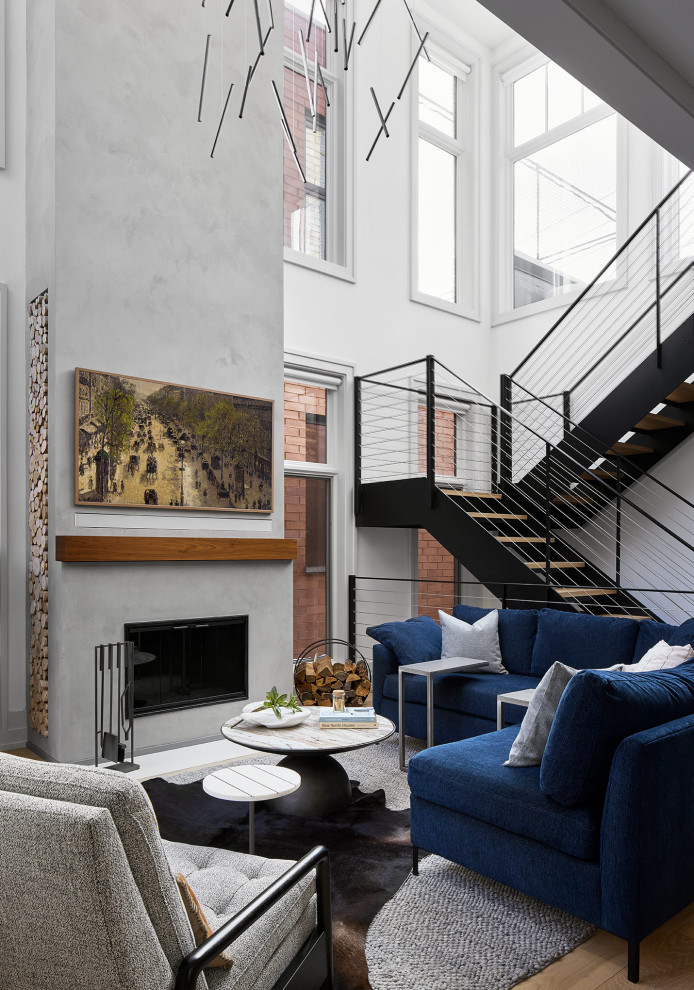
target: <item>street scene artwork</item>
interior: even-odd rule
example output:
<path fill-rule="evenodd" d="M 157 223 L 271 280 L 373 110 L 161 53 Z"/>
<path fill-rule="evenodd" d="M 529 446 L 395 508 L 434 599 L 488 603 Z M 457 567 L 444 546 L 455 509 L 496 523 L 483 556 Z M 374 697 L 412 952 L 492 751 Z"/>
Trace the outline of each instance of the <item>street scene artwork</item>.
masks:
<path fill-rule="evenodd" d="M 271 512 L 272 506 L 273 401 L 78 368 L 76 376 L 75 503 L 81 504 L 218 510 L 244 512 Z"/>

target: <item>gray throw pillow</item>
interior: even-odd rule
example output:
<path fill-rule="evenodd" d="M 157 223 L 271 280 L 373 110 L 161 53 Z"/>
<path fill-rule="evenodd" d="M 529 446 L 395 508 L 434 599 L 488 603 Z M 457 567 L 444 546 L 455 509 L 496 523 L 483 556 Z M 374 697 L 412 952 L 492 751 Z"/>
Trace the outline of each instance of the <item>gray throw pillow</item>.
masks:
<path fill-rule="evenodd" d="M 541 679 L 530 702 L 519 732 L 511 747 L 509 758 L 503 765 L 514 767 L 540 766 L 550 731 L 561 696 L 576 670 L 557 661 L 549 669 Z"/>
<path fill-rule="evenodd" d="M 498 610 L 493 610 L 472 624 L 466 622 L 439 610 L 439 617 L 442 629 L 442 659 L 455 658 L 467 658 L 487 661 L 488 665 L 475 672 L 480 673 L 509 674 L 502 663 L 498 631 Z"/>

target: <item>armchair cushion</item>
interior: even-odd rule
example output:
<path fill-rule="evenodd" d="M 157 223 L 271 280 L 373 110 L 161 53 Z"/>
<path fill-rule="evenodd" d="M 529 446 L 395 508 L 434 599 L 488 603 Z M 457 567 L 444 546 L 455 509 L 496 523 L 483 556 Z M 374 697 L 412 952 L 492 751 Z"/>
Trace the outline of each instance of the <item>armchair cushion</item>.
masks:
<path fill-rule="evenodd" d="M 530 675 L 533 649 L 537 631 L 538 611 L 533 609 L 499 609 L 498 630 L 502 662 L 511 674 Z M 453 607 L 452 612 L 453 616 L 472 624 L 493 610 L 476 606 L 458 604 Z"/>
<path fill-rule="evenodd" d="M 561 611 L 556 609 L 543 609 L 539 611 L 537 635 L 533 651 L 531 673 L 541 678 L 556 660 L 578 670 L 608 667 L 619 663 L 630 664 L 633 658 L 639 624 L 636 620 L 598 616 Z"/>
<path fill-rule="evenodd" d="M 694 670 L 688 664 L 672 670 L 647 672 L 581 670 L 571 679 L 561 699 L 550 733 L 541 766 L 540 785 L 543 792 L 561 804 L 572 807 L 586 802 L 600 800 L 604 797 L 615 751 L 622 740 L 633 734 L 694 713 Z"/>
<path fill-rule="evenodd" d="M 46 763 L 0 754 L 0 789 L 57 801 L 66 801 L 90 807 L 105 808 L 109 811 L 117 830 L 134 879 L 167 959 L 175 973 L 183 956 L 196 948 L 191 929 L 161 843 L 156 818 L 146 793 L 139 783 L 122 774 L 102 768 L 53 763 Z M 206 985 L 203 976 L 198 985 L 200 990 Z"/>
<path fill-rule="evenodd" d="M 412 794 L 434 805 L 441 806 L 552 847 L 580 859 L 595 861 L 598 857 L 602 805 L 594 803 L 571 809 L 562 808 L 541 792 L 539 784 L 540 767 L 510 768 L 502 765 L 518 730 L 512 726 L 502 730 L 423 750 L 410 761 L 408 778 Z"/>
<path fill-rule="evenodd" d="M 293 864 L 289 860 L 272 860 L 216 848 L 190 845 L 162 840 L 173 873 L 182 874 L 195 894 L 213 931 L 217 930 Z M 277 966 L 276 956 L 283 945 L 289 953 L 276 976 L 287 966 L 315 924 L 315 881 L 310 873 L 231 945 L 229 952 L 233 955 L 234 965 L 231 970 L 209 969 L 205 971 L 209 985 L 216 990 L 251 990 L 274 986 L 267 977 Z"/>
<path fill-rule="evenodd" d="M 442 634 L 440 626 L 428 616 L 422 615 L 400 622 L 390 622 L 366 628 L 367 634 L 391 650 L 397 658 L 400 665 L 423 662 L 440 658 L 442 649 Z"/>

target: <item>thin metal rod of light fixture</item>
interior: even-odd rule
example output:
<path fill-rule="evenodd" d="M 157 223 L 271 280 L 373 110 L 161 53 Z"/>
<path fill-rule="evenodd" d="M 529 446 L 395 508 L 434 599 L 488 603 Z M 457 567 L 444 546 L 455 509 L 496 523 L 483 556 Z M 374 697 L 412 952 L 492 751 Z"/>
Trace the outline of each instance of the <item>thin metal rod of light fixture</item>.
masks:
<path fill-rule="evenodd" d="M 413 26 L 420 42 L 422 42 L 422 46 L 427 59 L 427 61 L 431 61 L 428 52 L 424 46 L 422 36 L 416 23 L 410 7 L 407 2 L 407 0 L 402 0 L 406 8 Z"/>
<path fill-rule="evenodd" d="M 319 0 L 319 1 L 324 18 L 326 26 L 328 33 L 332 33 L 332 29 L 331 27 L 329 18 L 327 14 L 326 8 L 324 4 L 324 0 Z"/>
<path fill-rule="evenodd" d="M 206 83 L 211 34 L 208 34 L 206 40 L 205 52 L 200 94 L 198 116 L 198 122 L 202 122 L 202 114 Z"/>
<path fill-rule="evenodd" d="M 425 43 L 430 33 L 426 32 L 423 39 L 422 39 L 412 62 L 408 70 L 407 74 L 398 94 L 396 99 L 400 100 L 408 83 L 421 52 L 424 50 Z"/>
<path fill-rule="evenodd" d="M 275 25 L 274 18 L 274 13 L 272 4 L 272 0 L 267 0 L 268 6 L 268 10 L 270 21 L 270 29 L 274 29 Z"/>
<path fill-rule="evenodd" d="M 272 84 L 275 97 L 280 111 L 282 123 L 286 139 L 289 147 L 298 169 L 301 178 L 304 183 L 306 182 L 306 177 L 298 157 L 296 146 L 277 87 L 273 79 Z"/>
<path fill-rule="evenodd" d="M 306 38 L 307 42 L 310 42 L 311 33 L 313 21 L 316 0 L 311 0 L 311 5 L 307 33 Z"/>
<path fill-rule="evenodd" d="M 230 2 L 227 8 L 225 15 L 227 17 L 229 17 L 232 8 L 235 1 L 236 0 L 230 0 Z"/>
<path fill-rule="evenodd" d="M 349 67 L 349 61 L 351 53 L 354 37 L 356 26 L 356 22 L 353 21 L 349 39 L 349 43 L 347 40 L 346 23 L 346 19 L 343 17 L 343 29 L 345 53 L 344 60 L 344 68 L 346 72 Z"/>
<path fill-rule="evenodd" d="M 337 53 L 339 49 L 339 43 L 338 20 L 338 0 L 334 0 L 334 52 Z"/>
<path fill-rule="evenodd" d="M 382 0 L 376 0 L 376 3 L 359 38 L 357 42 L 358 45 L 361 45 L 362 41 L 366 35 L 367 31 L 371 24 L 375 15 L 378 10 Z"/>
<path fill-rule="evenodd" d="M 210 156 L 212 158 L 214 155 L 218 140 L 224 120 L 234 84 L 233 81 L 230 85 L 223 109 Z"/>
<path fill-rule="evenodd" d="M 317 45 L 314 51 L 314 66 L 313 89 L 313 103 L 315 112 L 313 118 L 313 133 L 316 133 L 317 128 L 318 106 L 317 94 L 318 92 L 318 56 Z"/>
<path fill-rule="evenodd" d="M 253 0 L 254 3 L 254 7 L 256 23 L 258 39 L 261 54 L 264 54 L 264 44 L 261 24 L 260 17 L 258 0 Z"/>
<path fill-rule="evenodd" d="M 243 113 L 245 106 L 246 99 L 251 80 L 252 80 L 254 71 L 254 65 L 249 66 L 245 84 L 243 93 L 239 115 L 240 120 L 243 116 Z"/>
<path fill-rule="evenodd" d="M 330 107 L 330 102 L 327 87 L 325 82 L 320 64 L 318 66 L 318 72 L 326 103 L 326 108 Z"/>
<path fill-rule="evenodd" d="M 386 138 L 389 138 L 389 132 L 387 128 L 387 121 L 384 117 L 378 100 L 373 87 L 370 87 L 370 90 L 376 109 L 381 122 L 382 128 L 385 134 Z"/>
<path fill-rule="evenodd" d="M 395 106 L 395 102 L 393 100 L 385 116 L 374 141 L 366 157 L 366 161 L 368 162 L 376 146 L 381 135 L 384 131 L 384 126 L 387 125 L 387 122 Z"/>
<path fill-rule="evenodd" d="M 300 28 L 297 33 L 299 38 L 302 59 L 310 112 L 312 117 L 315 117 L 316 111 L 312 95 L 311 84 L 305 45 L 303 36 L 303 32 Z"/>

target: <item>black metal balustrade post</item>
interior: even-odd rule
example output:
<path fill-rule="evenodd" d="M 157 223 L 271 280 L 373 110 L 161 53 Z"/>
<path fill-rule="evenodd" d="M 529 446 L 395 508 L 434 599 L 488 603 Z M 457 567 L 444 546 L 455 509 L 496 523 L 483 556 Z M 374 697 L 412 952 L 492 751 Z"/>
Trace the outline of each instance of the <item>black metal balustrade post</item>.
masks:
<path fill-rule="evenodd" d="M 615 569 L 615 583 L 619 587 L 621 580 L 621 538 L 622 516 L 621 481 L 622 476 L 621 459 L 617 455 L 616 462 L 616 484 L 617 488 L 616 507 L 616 541 L 615 552 L 616 556 Z"/>
<path fill-rule="evenodd" d="M 428 507 L 433 509 L 436 499 L 436 475 L 435 471 L 436 453 L 435 420 L 435 359 L 433 355 L 427 355 L 426 360 L 426 470 L 428 494 Z"/>
<path fill-rule="evenodd" d="M 551 489 L 551 483 L 552 479 L 551 470 L 551 446 L 549 442 L 546 442 L 545 463 L 545 535 L 546 539 L 545 550 L 545 568 L 546 582 L 549 586 L 551 582 L 551 516 L 552 512 Z"/>
<path fill-rule="evenodd" d="M 565 439 L 570 432 L 571 412 L 571 392 L 567 390 L 563 392 L 563 433 Z"/>
<path fill-rule="evenodd" d="M 493 492 L 498 492 L 500 487 L 499 466 L 499 428 L 497 406 L 492 406 L 490 411 L 491 417 L 490 432 L 491 430 L 491 486 L 490 490 Z"/>
<path fill-rule="evenodd" d="M 348 640 L 350 645 L 349 652 L 349 659 L 353 661 L 356 659 L 354 649 L 356 641 L 356 575 L 350 574 L 348 578 Z"/>
<path fill-rule="evenodd" d="M 362 468 L 362 383 L 360 378 L 355 378 L 354 415 L 354 507 L 355 516 L 361 512 L 361 486 L 362 482 L 361 478 Z"/>
<path fill-rule="evenodd" d="M 656 359 L 657 369 L 662 368 L 661 316 L 661 216 L 660 209 L 656 209 L 656 220 Z"/>
<path fill-rule="evenodd" d="M 500 487 L 503 493 L 504 488 L 511 485 L 512 475 L 512 419 L 510 414 L 512 409 L 512 379 L 507 375 L 501 374 L 500 379 L 500 417 L 499 428 L 500 448 L 499 463 Z"/>

